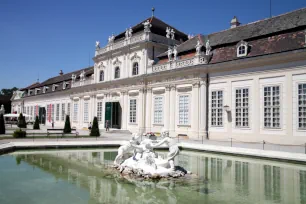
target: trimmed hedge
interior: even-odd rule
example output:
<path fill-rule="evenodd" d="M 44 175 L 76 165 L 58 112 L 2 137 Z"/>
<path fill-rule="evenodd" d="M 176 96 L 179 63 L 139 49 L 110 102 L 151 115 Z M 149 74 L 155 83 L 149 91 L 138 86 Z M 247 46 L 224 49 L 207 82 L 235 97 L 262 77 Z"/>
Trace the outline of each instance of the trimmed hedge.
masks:
<path fill-rule="evenodd" d="M 40 129 L 39 120 L 38 116 L 37 115 L 34 123 L 33 128 L 33 129 L 37 129 L 36 130 Z"/>
<path fill-rule="evenodd" d="M 4 119 L 3 114 L 0 114 L 0 134 L 5 134 L 6 130 L 5 132 L 5 123 Z"/>
<path fill-rule="evenodd" d="M 19 130 L 15 130 L 13 134 L 13 137 L 16 138 L 25 138 L 26 136 L 26 131 L 24 131 L 20 129 Z"/>
<path fill-rule="evenodd" d="M 99 128 L 98 121 L 97 117 L 94 117 L 93 123 L 91 131 L 90 136 L 100 136 Z"/>
<path fill-rule="evenodd" d="M 64 127 L 64 131 L 62 131 L 66 134 L 72 133 L 71 132 L 71 128 L 70 119 L 69 115 L 66 115 L 65 126 Z"/>
<path fill-rule="evenodd" d="M 18 118 L 18 127 L 21 128 L 27 128 L 27 126 L 25 118 L 21 112 Z"/>

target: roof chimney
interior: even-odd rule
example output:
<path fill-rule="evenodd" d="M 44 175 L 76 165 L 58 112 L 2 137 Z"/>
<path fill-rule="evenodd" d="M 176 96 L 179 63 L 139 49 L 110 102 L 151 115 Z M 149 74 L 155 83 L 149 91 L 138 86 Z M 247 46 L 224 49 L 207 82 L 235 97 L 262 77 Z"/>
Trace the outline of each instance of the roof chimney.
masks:
<path fill-rule="evenodd" d="M 235 15 L 231 21 L 231 28 L 235 28 L 239 26 L 240 24 L 240 23 Z"/>
<path fill-rule="evenodd" d="M 61 69 L 59 75 L 62 76 L 64 74 L 62 70 Z"/>

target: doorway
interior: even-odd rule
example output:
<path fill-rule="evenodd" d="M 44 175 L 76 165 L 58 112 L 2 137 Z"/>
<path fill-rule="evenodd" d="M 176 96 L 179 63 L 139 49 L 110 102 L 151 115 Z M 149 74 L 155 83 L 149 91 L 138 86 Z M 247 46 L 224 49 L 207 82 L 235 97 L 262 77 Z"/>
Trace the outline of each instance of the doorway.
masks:
<path fill-rule="evenodd" d="M 107 120 L 109 124 L 109 128 L 121 129 L 121 120 L 122 110 L 119 102 L 106 102 L 105 107 L 105 125 L 104 125 L 106 128 L 106 122 Z"/>
<path fill-rule="evenodd" d="M 45 124 L 46 120 L 46 111 L 45 107 L 39 107 L 39 116 L 38 114 L 40 124 Z"/>

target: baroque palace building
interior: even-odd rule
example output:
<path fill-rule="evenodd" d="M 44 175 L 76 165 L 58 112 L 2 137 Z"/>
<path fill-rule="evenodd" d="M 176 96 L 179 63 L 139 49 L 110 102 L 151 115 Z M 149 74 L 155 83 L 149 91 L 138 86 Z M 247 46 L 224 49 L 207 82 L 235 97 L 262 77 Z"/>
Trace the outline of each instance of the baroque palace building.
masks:
<path fill-rule="evenodd" d="M 66 74 L 62 73 L 41 83 L 37 83 L 16 92 L 12 99 L 12 112 L 21 112 L 33 116 L 38 115 L 43 123 L 50 125 L 53 120 L 56 126 L 64 126 L 65 115 L 70 115 L 72 124 L 76 128 L 87 127 L 96 115 L 102 130 L 107 119 L 111 128 L 126 130 L 133 132 L 160 132 L 168 129 L 171 136 L 184 135 L 194 139 L 202 138 L 221 139 L 233 138 L 244 141 L 265 141 L 289 144 L 300 144 L 306 142 L 306 7 L 292 12 L 247 24 L 241 25 L 236 17 L 231 20 L 229 29 L 206 35 L 187 35 L 153 16 L 117 35 L 109 37 L 107 45 L 102 48 L 97 41 L 93 67 L 86 68 Z"/>

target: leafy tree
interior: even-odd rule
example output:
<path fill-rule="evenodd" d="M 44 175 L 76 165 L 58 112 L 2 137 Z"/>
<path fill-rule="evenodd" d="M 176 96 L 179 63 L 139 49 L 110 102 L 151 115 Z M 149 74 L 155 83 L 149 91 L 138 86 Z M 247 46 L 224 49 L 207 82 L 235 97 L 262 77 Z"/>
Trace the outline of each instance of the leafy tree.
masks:
<path fill-rule="evenodd" d="M 34 123 L 33 128 L 34 129 L 40 129 L 39 120 L 37 115 Z"/>
<path fill-rule="evenodd" d="M 91 131 L 90 136 L 100 136 L 99 128 L 98 121 L 97 117 L 94 117 L 93 123 Z"/>
<path fill-rule="evenodd" d="M 16 87 L 14 87 L 10 89 L 5 89 L 5 88 L 0 91 L 0 95 L 5 96 L 12 96 L 14 91 L 17 91 L 19 89 Z"/>
<path fill-rule="evenodd" d="M 70 119 L 69 115 L 66 115 L 66 117 L 64 129 L 64 133 L 66 134 L 71 133 L 71 128 Z"/>
<path fill-rule="evenodd" d="M 0 114 L 0 134 L 5 134 L 5 123 L 4 119 L 3 114 Z"/>

